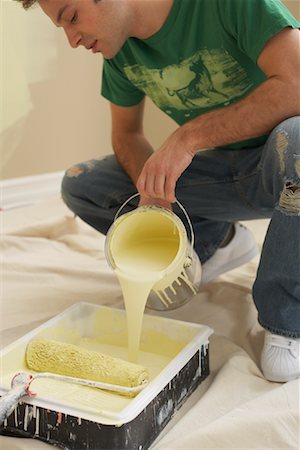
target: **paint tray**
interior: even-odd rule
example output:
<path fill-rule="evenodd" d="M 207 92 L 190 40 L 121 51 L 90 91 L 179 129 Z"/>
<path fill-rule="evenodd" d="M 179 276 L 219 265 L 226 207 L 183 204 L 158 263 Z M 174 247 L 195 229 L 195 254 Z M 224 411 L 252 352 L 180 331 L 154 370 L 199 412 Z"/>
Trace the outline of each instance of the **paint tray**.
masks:
<path fill-rule="evenodd" d="M 85 449 L 95 450 L 148 449 L 177 411 L 209 374 L 208 341 L 212 331 L 208 326 L 180 321 L 144 314 L 139 363 L 150 369 L 150 382 L 136 397 L 130 398 L 88 387 L 67 383 L 62 381 L 41 379 L 32 383 L 31 390 L 36 393 L 36 397 L 26 397 L 3 424 L 0 434 L 36 438 L 64 449 L 80 450 Z M 0 385 L 0 396 L 9 389 L 11 379 L 15 373 L 26 370 L 25 359 L 25 352 L 28 342 L 34 338 L 41 337 L 70 343 L 125 359 L 127 359 L 127 331 L 125 311 L 86 303 L 79 302 L 2 350 L 2 369 Z"/>

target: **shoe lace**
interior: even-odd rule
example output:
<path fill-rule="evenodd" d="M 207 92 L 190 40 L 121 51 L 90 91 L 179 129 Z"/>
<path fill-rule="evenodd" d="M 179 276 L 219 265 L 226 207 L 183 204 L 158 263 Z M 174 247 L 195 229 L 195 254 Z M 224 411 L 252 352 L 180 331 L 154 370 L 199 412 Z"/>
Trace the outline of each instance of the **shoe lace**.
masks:
<path fill-rule="evenodd" d="M 284 348 L 289 350 L 293 353 L 297 351 L 297 346 L 298 348 L 297 341 L 294 339 L 290 339 L 286 337 L 281 336 L 271 334 L 273 335 L 268 335 L 267 340 L 268 344 L 279 348 Z"/>

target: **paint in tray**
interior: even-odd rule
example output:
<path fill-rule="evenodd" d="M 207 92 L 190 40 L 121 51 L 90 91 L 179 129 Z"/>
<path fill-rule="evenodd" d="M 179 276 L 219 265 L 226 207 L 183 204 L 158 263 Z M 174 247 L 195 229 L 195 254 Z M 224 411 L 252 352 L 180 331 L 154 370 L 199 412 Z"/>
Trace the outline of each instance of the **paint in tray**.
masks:
<path fill-rule="evenodd" d="M 158 317 L 145 315 L 141 343 L 141 361 L 152 353 L 159 354 L 160 365 L 152 372 L 149 385 L 133 399 L 125 399 L 115 394 L 97 392 L 97 401 L 84 401 L 95 396 L 95 389 L 78 386 L 72 401 L 65 401 L 54 396 L 45 395 L 45 386 L 36 398 L 30 398 L 19 405 L 2 426 L 1 434 L 36 438 L 61 448 L 73 450 L 89 449 L 97 450 L 148 449 L 180 407 L 209 374 L 208 339 L 212 332 L 210 327 Z M 0 388 L 0 395 L 8 389 L 7 383 L 11 373 L 22 369 L 27 343 L 33 338 L 44 337 L 77 344 L 82 343 L 101 342 L 105 347 L 115 348 L 118 353 L 126 352 L 126 322 L 125 311 L 80 302 L 4 349 L 2 354 L 4 371 Z M 68 389 L 65 382 L 61 382 L 63 387 L 52 386 L 52 392 Z M 32 388 L 36 391 L 34 384 Z"/>

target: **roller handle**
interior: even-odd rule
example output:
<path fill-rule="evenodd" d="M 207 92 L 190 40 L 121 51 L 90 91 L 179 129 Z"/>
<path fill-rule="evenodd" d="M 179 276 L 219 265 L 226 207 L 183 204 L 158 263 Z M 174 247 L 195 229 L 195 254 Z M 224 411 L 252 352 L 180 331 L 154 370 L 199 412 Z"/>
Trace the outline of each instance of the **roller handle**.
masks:
<path fill-rule="evenodd" d="M 148 383 L 147 381 L 142 382 L 141 384 L 136 386 L 130 387 L 125 386 L 106 383 L 105 382 L 95 381 L 79 378 L 62 375 L 51 373 L 37 373 L 34 375 L 34 379 L 41 378 L 48 378 L 82 385 L 118 393 L 131 394 L 136 394 L 140 392 Z"/>
<path fill-rule="evenodd" d="M 7 419 L 17 406 L 21 399 L 26 396 L 32 396 L 36 395 L 30 391 L 30 384 L 33 379 L 32 375 L 26 374 L 22 374 L 18 373 L 13 379 L 11 383 L 11 389 L 5 394 L 0 398 L 0 427 L 6 418 Z"/>

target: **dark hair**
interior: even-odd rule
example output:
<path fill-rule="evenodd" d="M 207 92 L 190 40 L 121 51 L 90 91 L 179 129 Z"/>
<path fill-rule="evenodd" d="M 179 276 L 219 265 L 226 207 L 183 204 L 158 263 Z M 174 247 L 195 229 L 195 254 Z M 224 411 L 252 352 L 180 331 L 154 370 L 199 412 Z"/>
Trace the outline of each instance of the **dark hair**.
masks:
<path fill-rule="evenodd" d="M 17 1 L 20 3 L 22 3 L 23 8 L 26 10 L 30 8 L 30 7 L 36 3 L 37 3 L 38 0 L 14 0 Z"/>

